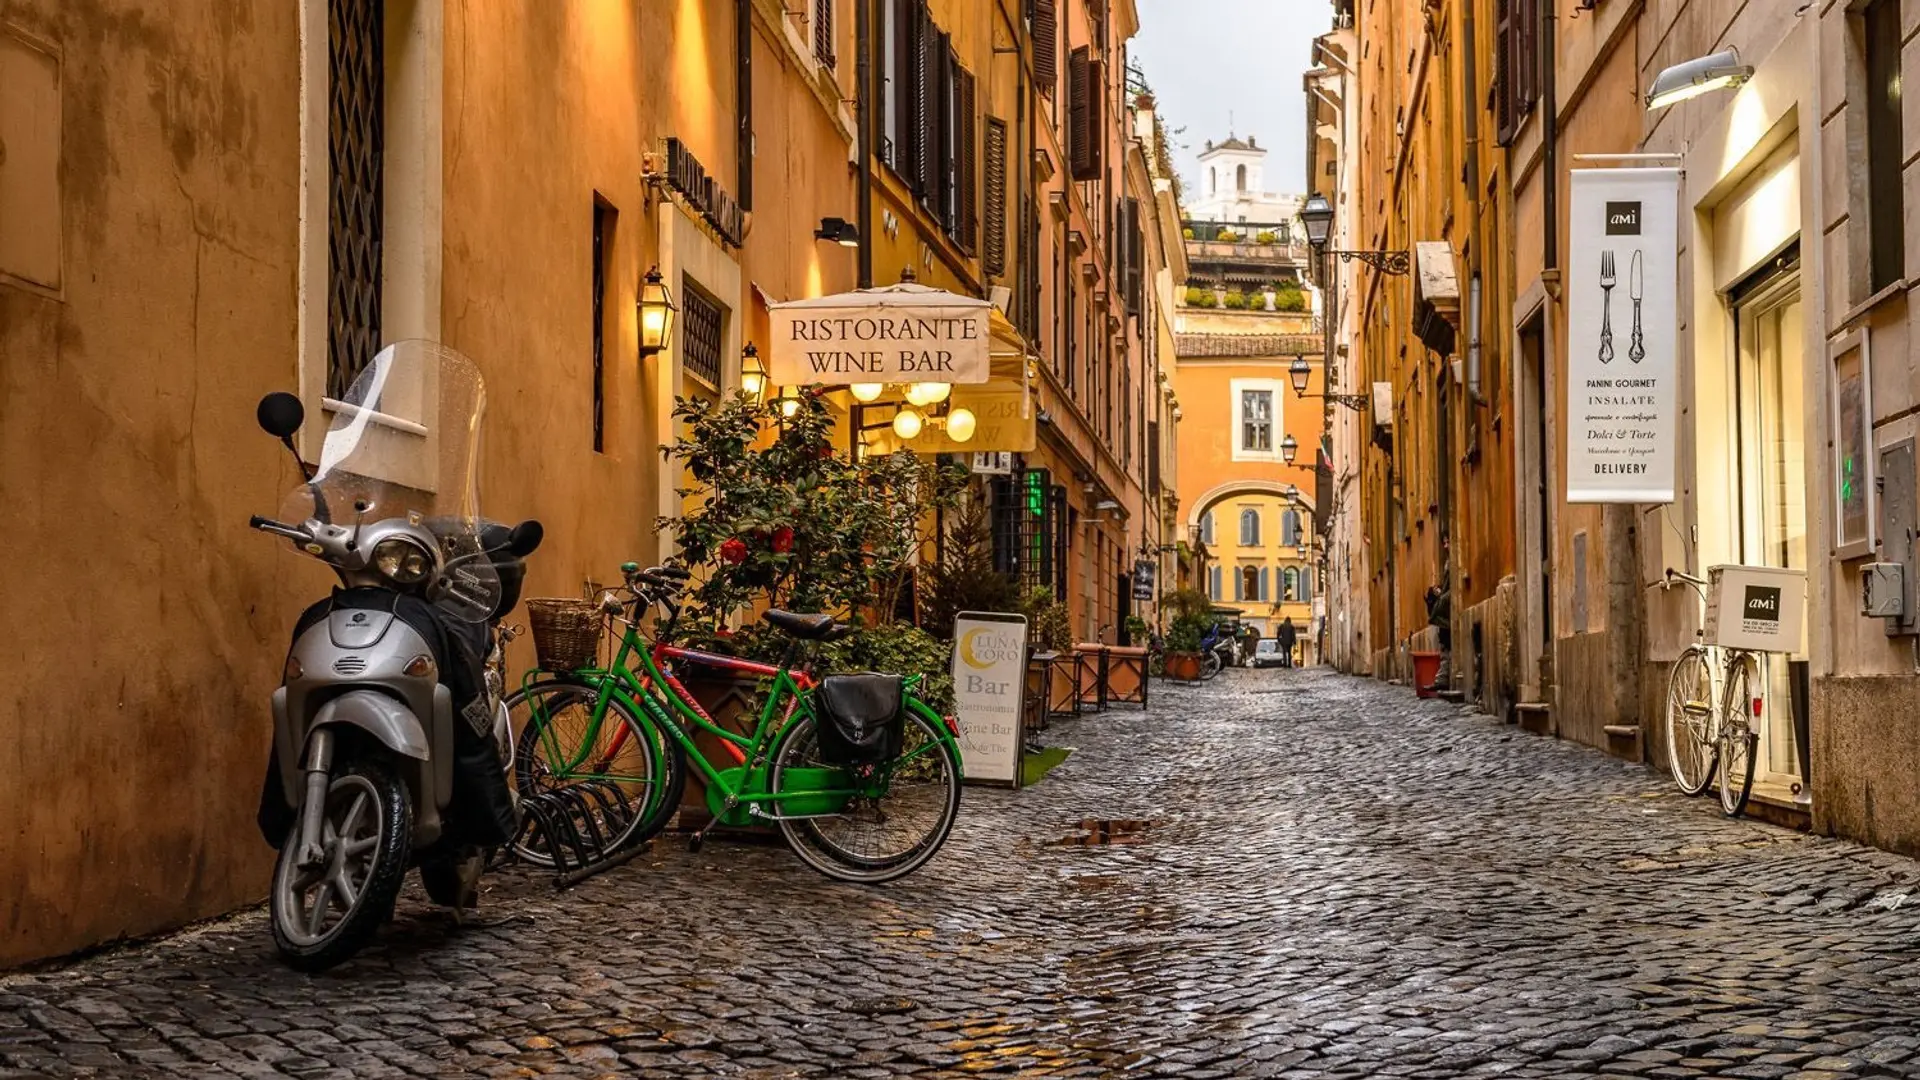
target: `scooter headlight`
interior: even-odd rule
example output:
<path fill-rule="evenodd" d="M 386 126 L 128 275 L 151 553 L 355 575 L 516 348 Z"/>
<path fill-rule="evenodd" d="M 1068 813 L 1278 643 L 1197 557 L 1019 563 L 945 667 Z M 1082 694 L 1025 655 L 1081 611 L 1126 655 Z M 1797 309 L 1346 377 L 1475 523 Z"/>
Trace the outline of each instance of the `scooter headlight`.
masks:
<path fill-rule="evenodd" d="M 425 580 L 433 568 L 432 555 L 414 541 L 400 537 L 388 537 L 375 546 L 371 562 L 380 574 L 399 585 L 415 585 Z"/>

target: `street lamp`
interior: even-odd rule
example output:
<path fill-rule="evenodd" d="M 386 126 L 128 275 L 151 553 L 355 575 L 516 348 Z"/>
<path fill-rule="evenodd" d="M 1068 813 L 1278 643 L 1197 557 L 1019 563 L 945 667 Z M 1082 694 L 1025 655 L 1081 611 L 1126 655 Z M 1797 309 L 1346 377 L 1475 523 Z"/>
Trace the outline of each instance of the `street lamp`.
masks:
<path fill-rule="evenodd" d="M 1410 259 L 1407 251 L 1341 250 L 1326 250 L 1335 214 L 1334 209 L 1324 196 L 1316 194 L 1308 199 L 1299 214 L 1307 234 L 1310 245 L 1317 254 L 1336 256 L 1343 261 L 1358 260 L 1387 275 L 1404 276 L 1410 272 Z"/>
<path fill-rule="evenodd" d="M 815 234 L 815 239 L 831 241 L 846 247 L 857 247 L 861 244 L 858 226 L 838 217 L 822 218 Z"/>
<path fill-rule="evenodd" d="M 1288 434 L 1283 437 L 1280 446 L 1282 459 L 1285 464 L 1292 465 L 1296 460 L 1298 449 L 1298 441 L 1294 436 Z"/>
<path fill-rule="evenodd" d="M 1312 371 L 1312 364 L 1301 355 L 1296 355 L 1289 365 L 1288 371 L 1291 384 L 1297 397 L 1304 399 L 1323 399 L 1346 407 L 1358 412 L 1366 406 L 1367 402 L 1365 395 L 1336 393 L 1308 394 L 1306 390 Z"/>
<path fill-rule="evenodd" d="M 638 304 L 640 310 L 639 353 L 642 358 L 656 354 L 664 350 L 669 342 L 674 313 L 678 311 L 669 289 L 665 284 L 657 266 L 651 268 L 645 276 Z"/>

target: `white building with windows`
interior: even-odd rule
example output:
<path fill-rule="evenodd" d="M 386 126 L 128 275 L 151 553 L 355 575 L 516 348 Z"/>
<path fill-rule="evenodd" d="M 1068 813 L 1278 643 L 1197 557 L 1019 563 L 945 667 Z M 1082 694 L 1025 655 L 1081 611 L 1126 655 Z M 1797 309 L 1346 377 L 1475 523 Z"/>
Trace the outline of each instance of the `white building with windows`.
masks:
<path fill-rule="evenodd" d="M 1301 196 L 1267 192 L 1265 170 L 1268 151 L 1250 136 L 1245 139 L 1231 137 L 1217 144 L 1209 141 L 1199 157 L 1199 177 L 1186 211 L 1190 220 L 1231 224 L 1250 224 L 1272 228 L 1284 225 L 1289 233 L 1297 228 L 1296 218 L 1303 201 Z"/>

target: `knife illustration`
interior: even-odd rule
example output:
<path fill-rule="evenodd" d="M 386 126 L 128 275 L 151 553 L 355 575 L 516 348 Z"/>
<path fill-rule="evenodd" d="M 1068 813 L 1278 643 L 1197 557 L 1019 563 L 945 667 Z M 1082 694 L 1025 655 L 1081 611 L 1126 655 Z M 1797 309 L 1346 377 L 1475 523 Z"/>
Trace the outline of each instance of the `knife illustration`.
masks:
<path fill-rule="evenodd" d="M 1636 364 L 1642 361 L 1647 353 L 1644 347 L 1641 315 L 1644 292 L 1642 260 L 1642 250 L 1636 249 L 1633 253 L 1630 265 L 1629 282 L 1629 291 L 1632 304 L 1633 317 L 1629 355 L 1630 360 Z"/>

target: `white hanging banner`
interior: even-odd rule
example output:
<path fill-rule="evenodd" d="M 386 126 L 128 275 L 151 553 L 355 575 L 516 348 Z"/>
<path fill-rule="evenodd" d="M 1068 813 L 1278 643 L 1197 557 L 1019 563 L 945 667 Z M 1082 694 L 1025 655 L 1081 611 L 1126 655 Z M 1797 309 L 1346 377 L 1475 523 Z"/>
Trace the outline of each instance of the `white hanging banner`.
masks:
<path fill-rule="evenodd" d="M 1567 500 L 1571 503 L 1661 504 L 1674 502 L 1677 445 L 1677 267 L 1680 170 L 1669 168 L 1599 168 L 1573 171 L 1568 275 Z"/>
<path fill-rule="evenodd" d="M 1021 615 L 964 611 L 955 618 L 954 652 L 951 664 L 964 777 L 969 782 L 985 782 L 1020 786 L 1023 736 L 1027 624 Z"/>

